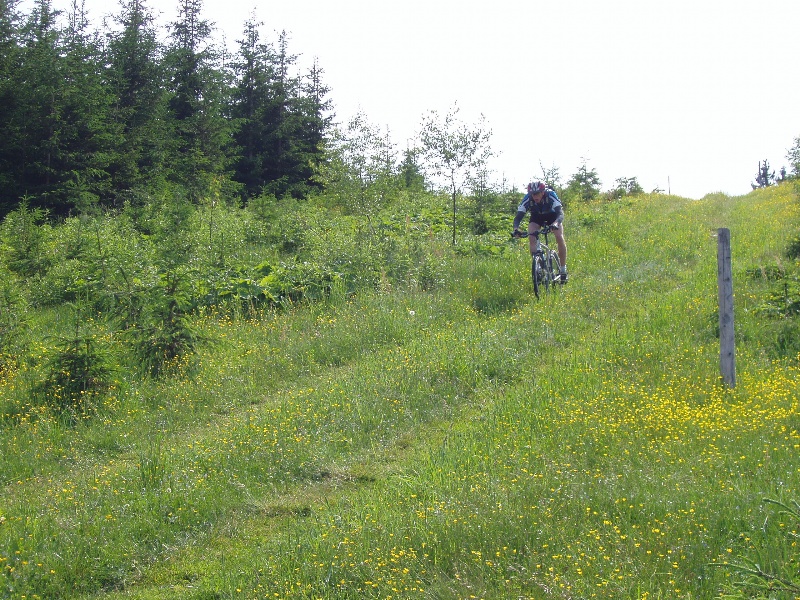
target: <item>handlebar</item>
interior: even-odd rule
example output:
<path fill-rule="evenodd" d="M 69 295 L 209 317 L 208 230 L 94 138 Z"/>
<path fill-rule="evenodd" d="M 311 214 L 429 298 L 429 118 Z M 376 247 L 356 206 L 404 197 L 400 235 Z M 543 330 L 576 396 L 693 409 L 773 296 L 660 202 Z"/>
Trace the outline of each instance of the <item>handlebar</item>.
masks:
<path fill-rule="evenodd" d="M 537 237 L 541 234 L 547 234 L 554 230 L 560 229 L 558 228 L 560 227 L 554 224 L 546 225 L 540 227 L 540 229 L 536 232 L 531 233 L 527 232 L 512 232 L 512 238 L 533 237 Z"/>

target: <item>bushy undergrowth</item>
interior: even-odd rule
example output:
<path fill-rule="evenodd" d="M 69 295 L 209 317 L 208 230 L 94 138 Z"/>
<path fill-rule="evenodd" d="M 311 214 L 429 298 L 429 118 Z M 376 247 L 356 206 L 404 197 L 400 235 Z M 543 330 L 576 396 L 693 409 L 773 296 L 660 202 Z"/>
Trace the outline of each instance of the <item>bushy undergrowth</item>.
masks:
<path fill-rule="evenodd" d="M 435 209 L 436 196 L 403 196 L 375 222 L 367 222 L 320 202 L 256 198 L 244 209 L 216 198 L 192 206 L 184 196 L 168 191 L 136 207 L 126 206 L 118 213 L 83 215 L 50 224 L 45 213 L 24 204 L 7 216 L 2 225 L 2 308 L 0 323 L 3 333 L 2 364 L 12 363 L 12 355 L 24 356 L 23 328 L 28 305 L 33 311 L 57 311 L 67 303 L 78 303 L 112 328 L 111 355 L 120 362 L 112 367 L 132 370 L 157 378 L 187 368 L 203 340 L 191 323 L 200 311 L 211 309 L 246 314 L 324 300 L 334 291 L 347 295 L 367 290 L 430 290 L 445 280 L 445 209 Z M 35 397 L 46 396 L 48 405 L 83 411 L 87 392 L 102 393 L 97 374 L 108 369 L 87 339 L 80 343 L 68 333 L 70 340 L 45 361 L 39 361 L 42 383 L 36 385 Z"/>
<path fill-rule="evenodd" d="M 26 325 L 28 319 L 26 298 L 22 291 L 19 279 L 4 266 L 0 265 L 0 371 L 14 364 L 19 353 L 25 336 Z"/>
<path fill-rule="evenodd" d="M 114 365 L 110 358 L 108 350 L 92 327 L 77 321 L 72 336 L 57 339 L 53 350 L 43 367 L 43 378 L 32 390 L 33 396 L 52 409 L 56 415 L 66 417 L 69 422 L 92 416 L 96 408 L 112 387 Z"/>
<path fill-rule="evenodd" d="M 566 221 L 571 283 L 539 303 L 531 297 L 528 249 L 507 236 L 514 207 L 485 219 L 489 232 L 470 235 L 474 215 L 463 217 L 458 245 L 451 247 L 446 210 L 434 196 L 392 207 L 366 224 L 329 206 L 262 199 L 245 208 L 216 204 L 159 206 L 48 225 L 24 208 L 1 227 L 7 311 L 0 314 L 14 358 L 0 372 L 0 588 L 7 597 L 160 598 L 706 598 L 791 593 L 768 587 L 770 576 L 790 580 L 798 555 L 791 541 L 795 526 L 781 527 L 765 497 L 791 510 L 800 493 L 797 465 L 798 351 L 792 345 L 793 312 L 766 310 L 779 273 L 790 274 L 785 252 L 800 223 L 799 201 L 784 188 L 756 191 L 745 199 L 718 197 L 695 201 L 657 195 L 571 208 Z M 724 226 L 733 231 L 739 385 L 730 390 L 720 383 L 713 315 L 716 298 L 715 230 Z M 778 226 L 752 222 L 753 208 L 780 216 Z"/>

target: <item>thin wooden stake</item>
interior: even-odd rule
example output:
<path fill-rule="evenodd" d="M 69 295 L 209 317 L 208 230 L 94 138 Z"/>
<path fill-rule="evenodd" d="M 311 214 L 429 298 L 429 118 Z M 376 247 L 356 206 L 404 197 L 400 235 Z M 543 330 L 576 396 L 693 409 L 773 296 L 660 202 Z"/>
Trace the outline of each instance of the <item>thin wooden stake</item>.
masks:
<path fill-rule="evenodd" d="M 719 228 L 718 233 L 718 289 L 720 344 L 720 369 L 723 382 L 733 389 L 736 384 L 735 358 L 734 317 L 731 257 L 730 232 L 728 228 Z"/>

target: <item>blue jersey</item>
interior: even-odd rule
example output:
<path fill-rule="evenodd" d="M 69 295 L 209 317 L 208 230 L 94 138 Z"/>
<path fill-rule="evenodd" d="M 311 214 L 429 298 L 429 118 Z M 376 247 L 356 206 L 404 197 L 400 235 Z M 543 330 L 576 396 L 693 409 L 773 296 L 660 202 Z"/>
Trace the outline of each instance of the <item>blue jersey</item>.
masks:
<path fill-rule="evenodd" d="M 530 219 L 540 224 L 547 223 L 551 223 L 563 220 L 563 207 L 555 191 L 547 189 L 544 194 L 542 201 L 538 204 L 533 200 L 530 194 L 526 194 L 518 207 L 513 226 L 517 229 L 526 213 L 530 213 Z"/>

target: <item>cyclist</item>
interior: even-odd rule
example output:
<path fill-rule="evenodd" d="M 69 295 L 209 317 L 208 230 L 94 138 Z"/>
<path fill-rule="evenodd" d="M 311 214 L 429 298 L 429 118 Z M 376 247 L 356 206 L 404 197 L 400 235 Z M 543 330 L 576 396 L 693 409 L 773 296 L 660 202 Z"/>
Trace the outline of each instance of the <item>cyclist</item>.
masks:
<path fill-rule="evenodd" d="M 513 224 L 513 236 L 522 237 L 519 227 L 526 212 L 530 214 L 528 227 L 530 250 L 531 254 L 535 254 L 538 244 L 538 232 L 543 225 L 550 225 L 556 239 L 560 265 L 560 283 L 564 284 L 567 280 L 567 271 L 566 266 L 567 250 L 563 232 L 563 224 L 564 216 L 563 207 L 555 191 L 548 189 L 540 180 L 528 184 L 527 193 L 523 198 L 517 210 Z"/>

